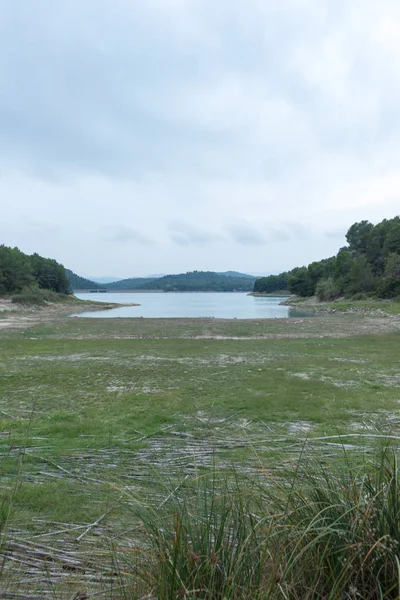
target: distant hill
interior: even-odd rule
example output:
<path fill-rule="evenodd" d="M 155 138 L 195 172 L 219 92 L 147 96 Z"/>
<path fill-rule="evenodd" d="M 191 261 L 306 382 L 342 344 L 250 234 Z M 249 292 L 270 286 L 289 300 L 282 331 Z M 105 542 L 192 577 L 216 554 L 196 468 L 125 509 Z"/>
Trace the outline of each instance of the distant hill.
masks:
<path fill-rule="evenodd" d="M 115 281 L 111 283 L 104 284 L 102 287 L 109 290 L 126 290 L 143 289 L 147 289 L 146 284 L 152 283 L 153 279 L 151 278 L 129 278 L 126 279 Z"/>
<path fill-rule="evenodd" d="M 120 278 L 113 276 L 103 276 L 99 277 L 95 276 L 88 276 L 87 279 L 91 281 L 93 281 L 102 285 L 108 283 L 112 283 L 114 282 L 119 281 L 124 278 Z"/>
<path fill-rule="evenodd" d="M 253 275 L 243 273 L 235 271 L 227 271 L 225 272 L 221 272 L 217 274 L 222 275 L 223 275 L 227 277 L 244 278 L 250 279 L 254 281 L 255 279 L 256 281 L 257 277 Z"/>
<path fill-rule="evenodd" d="M 252 291 L 255 278 L 240 274 L 236 275 L 231 275 L 223 274 L 207 271 L 194 271 L 181 274 L 173 275 L 168 275 L 151 281 L 143 286 L 143 289 L 153 290 L 174 291 L 216 291 L 220 292 L 235 291 Z"/>
<path fill-rule="evenodd" d="M 71 290 L 90 289 L 103 289 L 104 287 L 103 285 L 82 277 L 78 275 L 69 269 L 65 269 L 66 274 L 70 284 Z"/>
<path fill-rule="evenodd" d="M 221 273 L 206 271 L 197 271 L 151 278 L 130 278 L 102 284 L 80 277 L 71 271 L 67 270 L 67 273 L 72 289 L 106 289 L 110 291 L 142 290 L 179 291 L 216 291 L 220 292 L 231 291 L 251 291 L 256 278 L 250 275 L 232 271 Z"/>

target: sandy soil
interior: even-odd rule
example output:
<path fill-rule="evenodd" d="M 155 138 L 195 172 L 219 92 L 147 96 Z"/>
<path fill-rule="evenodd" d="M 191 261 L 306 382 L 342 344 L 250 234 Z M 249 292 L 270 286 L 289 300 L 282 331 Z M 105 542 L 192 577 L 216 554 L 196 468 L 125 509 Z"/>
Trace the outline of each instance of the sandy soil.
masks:
<path fill-rule="evenodd" d="M 50 322 L 65 318 L 74 313 L 111 309 L 122 305 L 116 305 L 112 303 L 91 304 L 57 303 L 58 304 L 49 303 L 45 306 L 41 307 L 29 307 L 11 302 L 11 299 L 0 298 L 0 329 L 21 328 L 33 326 L 39 323 L 43 323 Z M 126 306 L 133 306 L 131 304 Z"/>

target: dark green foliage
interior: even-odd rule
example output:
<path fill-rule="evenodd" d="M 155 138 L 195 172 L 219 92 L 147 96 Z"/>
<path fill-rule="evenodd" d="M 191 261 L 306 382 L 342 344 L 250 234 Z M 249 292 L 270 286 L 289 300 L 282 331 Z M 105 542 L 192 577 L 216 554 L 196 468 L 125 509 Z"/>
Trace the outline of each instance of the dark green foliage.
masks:
<path fill-rule="evenodd" d="M 313 287 L 311 277 L 307 267 L 304 267 L 297 269 L 289 276 L 288 281 L 288 288 L 290 292 L 299 296 L 305 297 L 313 295 Z"/>
<path fill-rule="evenodd" d="M 353 262 L 352 266 L 348 275 L 348 282 L 346 288 L 346 293 L 351 295 L 360 292 L 370 292 L 374 286 L 374 280 L 370 264 L 364 256 L 358 256 Z"/>
<path fill-rule="evenodd" d="M 176 275 L 169 275 L 152 281 L 144 286 L 145 289 L 153 290 L 176 291 L 216 291 L 220 292 L 237 291 L 252 291 L 255 278 L 227 276 L 213 272 L 203 271 L 194 271 Z"/>
<path fill-rule="evenodd" d="M 31 262 L 28 255 L 26 255 L 17 248 L 11 248 L 1 244 L 0 249 L 0 293 L 6 293 L 18 291 L 34 282 L 33 271 Z"/>
<path fill-rule="evenodd" d="M 131 290 L 151 290 L 168 292 L 169 291 L 179 292 L 190 291 L 216 291 L 220 292 L 239 291 L 252 291 L 256 277 L 232 271 L 222 273 L 198 271 L 189 272 L 181 274 L 171 275 L 155 278 L 147 278 L 133 277 L 101 285 L 97 283 L 78 276 L 71 271 L 66 270 L 72 290 L 85 289 L 105 289 L 110 291 Z"/>
<path fill-rule="evenodd" d="M 233 272 L 221 273 L 202 271 L 195 271 L 182 274 L 172 275 L 167 275 L 163 277 L 150 279 L 142 278 L 131 278 L 107 284 L 101 287 L 110 290 L 120 290 L 133 289 L 169 291 L 173 292 L 177 291 L 181 292 L 188 291 L 214 291 L 219 292 L 242 291 L 251 291 L 256 278 L 248 275 L 238 273 L 237 275 Z"/>
<path fill-rule="evenodd" d="M 370 235 L 374 227 L 370 222 L 366 221 L 361 221 L 361 222 L 353 224 L 349 229 L 346 235 L 346 239 L 349 245 L 349 249 L 356 252 L 361 253 L 366 253 L 369 243 Z"/>
<path fill-rule="evenodd" d="M 349 246 L 341 248 L 336 256 L 309 264 L 300 268 L 296 268 L 289 272 L 256 280 L 254 287 L 254 292 L 270 292 L 283 288 L 277 285 L 284 279 L 287 283 L 287 288 L 291 293 L 304 297 L 316 294 L 320 300 L 329 301 L 342 295 L 353 297 L 358 294 L 373 294 L 385 298 L 394 298 L 400 294 L 400 217 L 396 216 L 392 219 L 383 221 L 375 226 L 366 220 L 353 224 L 348 231 L 346 236 Z"/>
<path fill-rule="evenodd" d="M 65 269 L 66 275 L 69 281 L 70 288 L 73 290 L 97 289 L 105 288 L 100 284 L 79 276 L 69 269 Z"/>
<path fill-rule="evenodd" d="M 35 253 L 30 258 L 31 266 L 32 264 L 33 275 L 40 288 L 51 290 L 55 292 L 65 294 L 69 292 L 70 286 L 66 272 L 63 266 L 58 263 L 53 259 L 44 258 Z"/>
<path fill-rule="evenodd" d="M 288 281 L 289 273 L 285 272 L 278 275 L 272 275 L 258 279 L 254 282 L 254 292 L 261 293 L 271 293 L 277 291 L 288 290 Z"/>
<path fill-rule="evenodd" d="M 42 257 L 36 253 L 31 256 L 25 254 L 17 248 L 13 248 L 2 245 L 0 247 L 0 293 L 13 293 L 18 292 L 31 286 L 44 289 L 51 290 L 54 292 L 65 294 L 69 293 L 69 282 L 64 267 L 53 259 L 49 259 Z"/>
<path fill-rule="evenodd" d="M 117 281 L 105 284 L 102 287 L 109 290 L 126 290 L 145 289 L 146 284 L 148 284 L 156 280 L 153 278 L 141 278 L 130 278 Z"/>
<path fill-rule="evenodd" d="M 385 269 L 385 274 L 388 278 L 392 278 L 396 279 L 400 278 L 400 253 L 396 254 L 397 253 L 391 253 L 387 258 Z"/>

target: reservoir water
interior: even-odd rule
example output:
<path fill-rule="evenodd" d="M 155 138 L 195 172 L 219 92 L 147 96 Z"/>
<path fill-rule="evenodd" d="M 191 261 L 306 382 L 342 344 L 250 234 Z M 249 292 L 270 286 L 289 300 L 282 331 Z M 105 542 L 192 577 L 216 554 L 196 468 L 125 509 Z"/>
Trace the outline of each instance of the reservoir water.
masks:
<path fill-rule="evenodd" d="M 208 317 L 221 318 L 253 319 L 264 318 L 269 319 L 308 316 L 312 315 L 293 310 L 289 307 L 279 305 L 285 298 L 259 297 L 250 296 L 245 293 L 206 293 L 202 292 L 190 293 L 98 293 L 77 294 L 78 299 L 123 304 L 136 303 L 141 306 L 124 306 L 109 310 L 81 313 L 73 316 L 96 318 L 196 318 Z"/>

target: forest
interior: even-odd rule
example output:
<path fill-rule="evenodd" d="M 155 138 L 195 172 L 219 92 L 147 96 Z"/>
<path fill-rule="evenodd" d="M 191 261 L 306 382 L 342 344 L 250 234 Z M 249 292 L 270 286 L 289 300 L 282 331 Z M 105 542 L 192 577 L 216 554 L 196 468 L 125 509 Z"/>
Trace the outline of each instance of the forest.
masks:
<path fill-rule="evenodd" d="M 285 290 L 302 297 L 316 296 L 322 301 L 329 301 L 343 296 L 355 299 L 362 299 L 369 296 L 375 296 L 388 299 L 400 296 L 400 216 L 389 219 L 385 219 L 376 225 L 364 220 L 353 224 L 346 233 L 347 246 L 340 248 L 336 256 L 311 263 L 307 266 L 296 267 L 290 271 L 257 279 L 254 285 L 254 292 L 263 293 Z"/>
<path fill-rule="evenodd" d="M 4 245 L 0 245 L 0 293 L 8 294 L 20 292 L 25 289 L 34 287 L 42 289 L 51 290 L 57 293 L 69 294 L 70 286 L 64 267 L 53 259 L 43 257 L 36 253 L 31 255 L 27 255 L 17 248 L 12 248 Z"/>
<path fill-rule="evenodd" d="M 177 292 L 186 291 L 214 291 L 219 292 L 242 291 L 251 291 L 256 278 L 250 275 L 240 273 L 232 271 L 221 273 L 206 271 L 194 271 L 180 274 L 166 275 L 162 277 L 152 278 L 130 278 L 116 281 L 111 283 L 101 284 L 88 280 L 77 275 L 68 269 L 66 270 L 72 290 L 91 289 L 103 289 L 111 291 L 141 290 L 152 291 L 173 291 Z"/>
<path fill-rule="evenodd" d="M 69 269 L 65 269 L 67 277 L 68 278 L 71 290 L 92 289 L 100 289 L 104 287 L 101 284 L 80 276 L 75 273 Z"/>
<path fill-rule="evenodd" d="M 154 280 L 143 286 L 143 289 L 153 290 L 174 291 L 212 291 L 219 292 L 242 291 L 252 291 L 254 279 L 247 275 L 236 274 L 230 275 L 207 271 L 193 271 L 182 274 L 174 275 L 168 275 Z"/>

